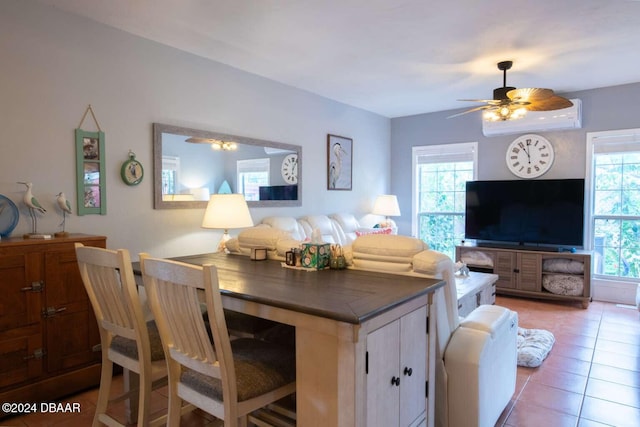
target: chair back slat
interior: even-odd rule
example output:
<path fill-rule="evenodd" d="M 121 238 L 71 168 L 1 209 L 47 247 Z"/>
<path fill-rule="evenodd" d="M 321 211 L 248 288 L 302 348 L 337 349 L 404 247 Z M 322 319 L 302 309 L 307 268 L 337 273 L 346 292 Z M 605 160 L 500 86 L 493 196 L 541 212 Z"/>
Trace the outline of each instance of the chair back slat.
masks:
<path fill-rule="evenodd" d="M 132 314 L 128 306 L 126 291 L 122 285 L 121 279 L 117 271 L 111 267 L 104 267 L 93 264 L 86 264 L 87 273 L 101 311 L 103 315 L 102 322 L 105 328 L 110 329 L 117 334 L 124 334 L 124 331 L 133 331 L 135 324 Z"/>
<path fill-rule="evenodd" d="M 185 286 L 174 286 L 168 281 L 158 281 L 157 294 L 165 308 L 168 318 L 174 318 L 179 317 L 179 321 L 174 321 L 167 323 L 174 338 L 172 346 L 174 350 L 201 361 L 213 363 L 217 361 L 215 350 L 209 342 L 202 314 L 199 308 L 199 300 L 196 288 Z"/>

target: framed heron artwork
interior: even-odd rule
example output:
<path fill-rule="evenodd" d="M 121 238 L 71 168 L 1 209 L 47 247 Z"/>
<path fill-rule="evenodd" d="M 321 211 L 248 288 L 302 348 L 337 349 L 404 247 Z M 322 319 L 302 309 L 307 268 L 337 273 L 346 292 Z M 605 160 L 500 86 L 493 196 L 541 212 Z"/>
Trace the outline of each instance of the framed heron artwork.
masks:
<path fill-rule="evenodd" d="M 352 172 L 353 140 L 350 138 L 328 134 L 327 139 L 327 186 L 328 190 L 352 190 Z"/>

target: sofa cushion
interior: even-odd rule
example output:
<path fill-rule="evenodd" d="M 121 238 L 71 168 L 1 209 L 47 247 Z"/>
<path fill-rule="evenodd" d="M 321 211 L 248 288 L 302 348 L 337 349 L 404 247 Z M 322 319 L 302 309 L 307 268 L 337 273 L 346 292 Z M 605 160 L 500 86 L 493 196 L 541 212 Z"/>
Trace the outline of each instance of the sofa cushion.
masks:
<path fill-rule="evenodd" d="M 291 238 L 302 241 L 308 237 L 305 232 L 296 218 L 287 216 L 274 216 L 270 217 L 267 217 L 261 220 L 261 223 L 269 226 L 275 229 L 283 231 L 289 233 Z"/>
<path fill-rule="evenodd" d="M 345 233 L 351 233 L 355 231 L 361 227 L 359 223 L 353 214 L 347 213 L 339 213 L 337 214 L 331 215 L 331 219 L 338 223 L 338 224 L 342 229 Z"/>
<path fill-rule="evenodd" d="M 331 215 L 330 219 L 334 222 L 336 229 L 340 235 L 341 243 L 343 245 L 351 244 L 356 238 L 356 230 L 360 229 L 360 225 L 358 221 L 353 214 L 347 213 L 340 213 Z"/>
<path fill-rule="evenodd" d="M 413 267 L 415 272 L 435 276 L 440 276 L 445 269 L 450 268 L 452 261 L 446 254 L 432 250 L 426 250 L 418 253 L 413 257 Z"/>
<path fill-rule="evenodd" d="M 395 235 L 389 235 L 373 234 L 358 237 L 353 243 L 352 248 L 355 259 L 359 256 L 355 254 L 366 254 L 386 256 L 411 258 L 416 254 L 424 250 L 428 249 L 428 245 L 420 239 L 407 236 Z"/>
<path fill-rule="evenodd" d="M 270 250 L 275 250 L 279 241 L 283 239 L 291 239 L 291 235 L 287 232 L 282 230 L 269 227 L 262 227 L 258 226 L 245 229 L 238 234 L 238 240 L 241 247 L 256 247 L 260 246 L 265 247 Z"/>
<path fill-rule="evenodd" d="M 334 223 L 327 215 L 314 215 L 310 216 L 306 216 L 299 221 L 305 231 L 305 234 L 313 239 L 314 232 L 319 233 L 319 237 L 323 242 L 313 242 L 317 243 L 344 244 L 344 242 L 342 241 Z"/>
<path fill-rule="evenodd" d="M 352 266 L 357 269 L 372 271 L 377 271 L 398 274 L 410 274 L 412 271 L 412 267 L 410 262 L 385 261 L 381 259 L 375 260 L 360 258 L 352 259 Z"/>
<path fill-rule="evenodd" d="M 276 249 L 277 254 L 279 258 L 284 258 L 286 256 L 286 252 L 290 251 L 294 248 L 299 248 L 302 242 L 301 241 L 289 238 L 283 238 L 277 242 Z"/>

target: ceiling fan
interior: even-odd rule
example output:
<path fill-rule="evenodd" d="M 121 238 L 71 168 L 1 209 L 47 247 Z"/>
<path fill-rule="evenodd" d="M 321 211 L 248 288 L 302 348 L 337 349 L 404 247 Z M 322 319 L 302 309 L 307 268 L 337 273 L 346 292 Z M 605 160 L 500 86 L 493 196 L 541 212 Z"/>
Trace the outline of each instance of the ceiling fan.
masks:
<path fill-rule="evenodd" d="M 212 149 L 216 150 L 220 150 L 229 151 L 237 149 L 237 143 L 230 141 L 224 141 L 215 139 L 207 138 L 193 137 L 187 138 L 185 142 L 193 143 L 197 143 L 210 144 Z"/>
<path fill-rule="evenodd" d="M 571 107 L 573 104 L 570 100 L 554 94 L 554 90 L 543 88 L 526 88 L 518 89 L 506 85 L 506 72 L 513 66 L 513 61 L 502 61 L 497 64 L 498 69 L 503 71 L 503 87 L 495 88 L 493 92 L 493 99 L 489 100 L 479 99 L 461 99 L 461 101 L 481 102 L 485 104 L 448 117 L 449 118 L 457 117 L 465 114 L 477 111 L 484 111 L 484 118 L 491 121 L 506 120 L 513 120 L 523 117 L 527 111 L 549 111 Z"/>

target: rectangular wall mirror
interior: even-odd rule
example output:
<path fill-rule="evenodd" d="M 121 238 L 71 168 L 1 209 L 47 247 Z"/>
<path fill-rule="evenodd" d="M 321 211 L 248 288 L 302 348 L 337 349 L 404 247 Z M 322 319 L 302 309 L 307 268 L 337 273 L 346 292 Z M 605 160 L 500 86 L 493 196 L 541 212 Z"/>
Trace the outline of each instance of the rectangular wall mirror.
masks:
<path fill-rule="evenodd" d="M 208 131 L 154 123 L 153 128 L 154 168 L 154 209 L 189 208 L 205 208 L 210 195 L 220 193 L 242 193 L 250 207 L 264 207 L 301 206 L 301 170 L 302 146 L 294 145 Z"/>

